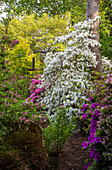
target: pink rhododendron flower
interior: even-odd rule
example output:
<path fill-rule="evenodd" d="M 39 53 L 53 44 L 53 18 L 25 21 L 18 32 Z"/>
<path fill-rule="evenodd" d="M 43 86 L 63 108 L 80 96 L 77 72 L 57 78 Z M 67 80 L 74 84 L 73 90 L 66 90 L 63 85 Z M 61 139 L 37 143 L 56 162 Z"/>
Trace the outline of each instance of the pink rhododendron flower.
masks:
<path fill-rule="evenodd" d="M 38 96 L 34 96 L 31 100 L 31 102 L 34 102 L 34 99 Z"/>
<path fill-rule="evenodd" d="M 37 115 L 32 115 L 33 120 L 34 119 L 37 118 Z"/>
<path fill-rule="evenodd" d="M 35 90 L 31 90 L 30 93 L 33 93 L 34 91 Z"/>
<path fill-rule="evenodd" d="M 22 76 L 18 77 L 21 79 L 24 77 Z"/>
<path fill-rule="evenodd" d="M 38 79 L 41 75 L 40 73 L 38 76 Z"/>
<path fill-rule="evenodd" d="M 17 101 L 18 100 L 14 98 L 14 102 L 16 103 Z"/>
<path fill-rule="evenodd" d="M 1 117 L 2 115 L 3 111 L 2 113 L 0 112 Z"/>
<path fill-rule="evenodd" d="M 26 123 L 29 122 L 29 119 L 26 119 L 25 121 Z"/>
<path fill-rule="evenodd" d="M 38 101 L 36 104 L 36 107 L 39 103 Z"/>
<path fill-rule="evenodd" d="M 28 113 L 26 112 L 23 114 L 26 115 Z"/>
<path fill-rule="evenodd" d="M 19 117 L 19 118 L 21 121 L 26 119 L 24 118 L 26 117 L 21 118 L 23 117 Z"/>
<path fill-rule="evenodd" d="M 109 83 L 109 80 L 111 84 L 112 82 L 112 77 L 111 77 L 105 82 L 108 83 Z"/>

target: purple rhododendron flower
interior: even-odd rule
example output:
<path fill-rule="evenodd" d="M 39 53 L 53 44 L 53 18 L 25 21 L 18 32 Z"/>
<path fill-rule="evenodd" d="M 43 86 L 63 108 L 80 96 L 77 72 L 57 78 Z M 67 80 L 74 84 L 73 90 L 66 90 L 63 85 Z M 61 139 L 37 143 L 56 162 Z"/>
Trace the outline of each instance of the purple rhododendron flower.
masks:
<path fill-rule="evenodd" d="M 88 144 L 85 140 L 82 144 L 82 147 L 85 148 L 89 145 Z"/>
<path fill-rule="evenodd" d="M 90 153 L 91 157 L 93 157 L 95 152 L 96 152 L 95 146 L 94 144 L 92 149 L 91 147 Z"/>
<path fill-rule="evenodd" d="M 93 113 L 92 109 L 90 112 L 91 113 Z"/>
<path fill-rule="evenodd" d="M 93 162 L 90 162 L 90 164 L 91 166 Z"/>
<path fill-rule="evenodd" d="M 86 164 L 83 168 L 83 170 L 87 170 L 88 166 L 88 164 Z"/>
<path fill-rule="evenodd" d="M 95 115 L 98 116 L 99 116 L 100 112 L 99 110 L 95 110 Z"/>
<path fill-rule="evenodd" d="M 93 115 L 90 117 L 92 117 L 92 121 L 93 121 L 97 118 Z"/>
<path fill-rule="evenodd" d="M 95 152 L 93 148 L 90 150 L 90 158 L 92 159 L 94 155 Z"/>
<path fill-rule="evenodd" d="M 84 104 L 81 110 L 81 111 L 85 111 L 85 109 L 88 105 L 89 104 Z"/>
<path fill-rule="evenodd" d="M 92 95 L 89 99 L 89 101 L 90 103 L 92 99 Z"/>
<path fill-rule="evenodd" d="M 96 143 L 100 143 L 101 142 L 101 138 L 97 137 L 95 138 L 96 142 Z"/>
<path fill-rule="evenodd" d="M 96 128 L 97 124 L 95 121 L 93 123 L 92 121 L 91 127 L 90 125 L 91 130 Z"/>
<path fill-rule="evenodd" d="M 87 114 L 85 112 L 82 116 L 83 121 L 84 119 L 88 119 L 86 118 Z"/>
<path fill-rule="evenodd" d="M 95 137 L 96 128 L 92 128 L 90 131 L 90 135 L 91 137 Z"/>
<path fill-rule="evenodd" d="M 89 135 L 88 140 L 89 146 L 91 143 L 95 143 L 95 137 L 91 136 L 90 137 Z"/>
<path fill-rule="evenodd" d="M 96 161 L 100 160 L 98 159 L 99 153 L 97 151 L 94 155 L 95 161 Z"/>
<path fill-rule="evenodd" d="M 91 106 L 91 109 L 95 108 L 99 105 L 97 103 L 93 103 Z"/>

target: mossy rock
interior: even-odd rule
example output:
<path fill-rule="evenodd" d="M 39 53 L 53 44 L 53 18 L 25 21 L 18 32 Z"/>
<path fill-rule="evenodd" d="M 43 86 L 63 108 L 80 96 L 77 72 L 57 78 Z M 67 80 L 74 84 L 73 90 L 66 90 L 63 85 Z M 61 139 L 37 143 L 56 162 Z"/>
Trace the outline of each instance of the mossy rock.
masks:
<path fill-rule="evenodd" d="M 27 168 L 27 170 L 37 170 L 35 169 L 42 170 L 47 169 L 48 165 L 48 155 L 46 150 L 43 144 L 41 129 L 38 124 L 36 124 L 32 122 L 26 124 L 22 124 L 18 130 L 14 131 L 5 137 L 5 143 L 1 145 L 3 145 L 7 149 L 1 152 L 0 155 L 0 163 L 1 167 L 3 170 L 7 169 L 16 170 L 23 170 Z"/>

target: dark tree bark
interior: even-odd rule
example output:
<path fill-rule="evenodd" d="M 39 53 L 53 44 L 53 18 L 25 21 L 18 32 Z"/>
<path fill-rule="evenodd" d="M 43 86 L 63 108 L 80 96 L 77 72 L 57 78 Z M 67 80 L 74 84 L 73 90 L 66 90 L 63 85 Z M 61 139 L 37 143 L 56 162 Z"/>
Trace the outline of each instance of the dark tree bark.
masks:
<path fill-rule="evenodd" d="M 89 19 L 94 19 L 99 16 L 99 12 L 100 0 L 87 0 L 87 6 L 86 13 L 86 17 L 87 21 Z M 96 70 L 94 71 L 102 72 L 102 64 L 101 55 L 100 48 L 96 46 L 93 48 L 91 47 L 92 52 L 95 52 L 97 57 L 96 59 L 98 62 L 97 66 L 95 67 L 97 68 L 93 68 L 90 70 Z M 99 20 L 94 23 L 94 28 L 92 28 L 93 34 L 97 35 L 96 36 L 96 38 L 93 38 L 99 42 Z"/>

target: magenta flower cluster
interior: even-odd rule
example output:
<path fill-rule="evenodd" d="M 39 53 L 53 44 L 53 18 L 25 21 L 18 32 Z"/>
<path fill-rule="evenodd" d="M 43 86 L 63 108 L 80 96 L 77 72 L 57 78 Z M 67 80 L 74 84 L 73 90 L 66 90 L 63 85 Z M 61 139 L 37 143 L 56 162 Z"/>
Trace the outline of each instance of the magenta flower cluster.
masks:
<path fill-rule="evenodd" d="M 84 143 L 82 143 L 82 147 L 85 148 L 86 148 L 92 144 L 93 144 L 93 147 L 90 152 L 90 158 L 93 159 L 94 157 L 95 161 L 98 161 L 98 158 L 99 154 L 100 153 L 96 152 L 95 148 L 95 144 L 101 142 L 101 138 L 100 138 L 95 135 L 97 124 L 98 119 L 100 112 L 101 111 L 97 110 L 97 106 L 99 106 L 99 104 L 95 103 L 94 102 L 91 106 L 91 109 L 94 109 L 90 111 L 93 113 L 93 112 L 95 113 L 91 115 L 91 119 L 90 132 L 90 136 L 88 137 L 88 141 L 84 141 Z M 81 110 L 81 111 L 85 111 L 86 107 L 87 109 L 88 104 L 84 104 Z M 82 116 L 83 121 L 85 119 L 87 119 L 87 115 L 85 112 Z M 93 98 L 91 96 L 91 98 L 89 100 Z"/>
<path fill-rule="evenodd" d="M 97 110 L 97 106 L 99 106 L 99 104 L 95 103 L 94 102 L 91 106 L 91 110 L 90 113 L 92 113 L 91 118 L 90 132 L 90 136 L 88 137 L 88 141 L 84 141 L 82 144 L 82 146 L 84 149 L 90 146 L 93 146 L 90 151 L 90 157 L 91 161 L 90 163 L 85 165 L 83 168 L 83 170 L 87 170 L 88 166 L 92 164 L 93 158 L 95 161 L 99 161 L 98 160 L 99 153 L 98 153 L 95 148 L 95 144 L 99 143 L 100 141 L 101 143 L 101 138 L 97 137 L 95 133 L 96 133 L 97 124 L 100 112 L 101 111 Z M 84 113 L 82 116 L 82 118 L 83 120 L 87 119 L 87 113 Z M 81 111 L 85 111 L 85 110 L 88 105 L 87 103 L 85 106 L 84 104 L 81 110 Z M 92 100 L 92 95 L 89 99 L 89 101 Z"/>
<path fill-rule="evenodd" d="M 20 42 L 18 41 L 20 40 L 14 40 L 16 41 L 11 40 L 10 42 L 12 43 L 8 46 L 11 48 Z"/>
<path fill-rule="evenodd" d="M 100 80 L 96 80 L 93 88 L 95 89 L 95 93 L 93 94 L 90 93 L 92 92 L 88 92 L 89 99 L 89 103 L 83 105 L 81 111 L 83 111 L 82 118 L 86 123 L 88 126 L 89 127 L 85 129 L 88 131 L 89 129 L 89 136 L 87 140 L 82 143 L 82 147 L 85 148 L 89 147 L 90 148 L 90 163 L 86 164 L 83 169 L 86 170 L 87 170 L 89 166 L 99 166 L 97 167 L 103 166 L 104 163 L 101 163 L 101 159 L 105 159 L 106 165 L 107 166 L 109 166 L 111 163 L 111 150 L 109 146 L 110 146 L 111 139 L 112 123 L 112 94 L 111 96 L 112 88 L 112 75 L 110 72 L 110 75 L 106 76 L 100 76 Z M 98 147 L 100 146 L 101 148 Z"/>
<path fill-rule="evenodd" d="M 31 85 L 29 89 L 31 94 L 30 97 L 27 98 L 26 101 L 28 104 L 30 99 L 30 103 L 31 101 L 32 103 L 36 100 L 35 99 L 39 98 L 39 93 L 43 91 L 45 89 L 43 88 L 38 88 L 34 85 L 41 84 L 41 80 L 39 80 L 39 77 L 42 75 L 38 75 L 38 80 L 36 79 L 32 79 Z M 37 103 L 38 105 L 38 102 Z"/>
<path fill-rule="evenodd" d="M 39 77 L 41 77 L 40 73 L 36 78 L 38 79 L 32 79 L 31 82 L 30 89 L 29 87 L 30 92 L 30 96 L 26 99 L 25 103 L 26 105 L 30 105 L 30 101 L 31 102 L 31 106 L 35 108 L 36 108 L 35 114 L 32 114 L 31 117 L 33 120 L 37 118 L 40 123 L 45 122 L 46 122 L 46 118 L 47 119 L 45 115 L 45 112 L 44 112 L 42 107 L 44 106 L 43 102 L 42 104 L 38 103 L 40 102 L 36 100 L 39 99 L 41 91 L 43 94 L 45 90 L 45 88 L 41 88 L 37 87 L 37 85 L 41 85 L 42 81 L 41 83 L 41 80 L 39 80 Z M 29 113 L 26 112 L 24 113 L 25 112 L 21 113 L 21 117 L 18 118 L 22 121 L 28 122 L 30 120 L 28 119 L 27 118 Z"/>

